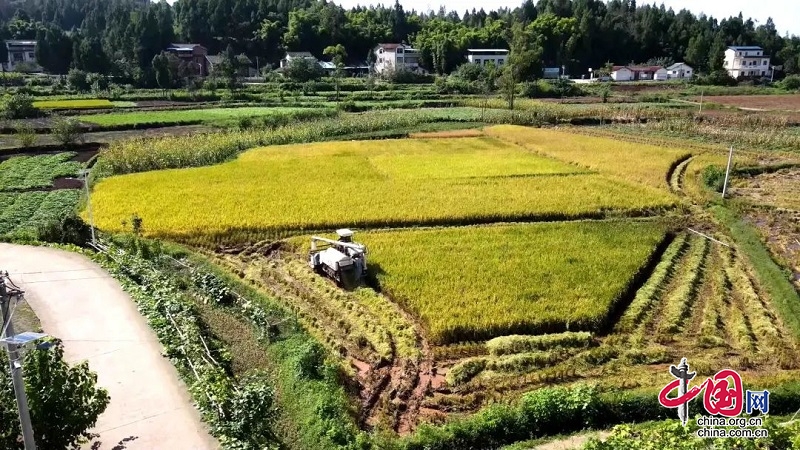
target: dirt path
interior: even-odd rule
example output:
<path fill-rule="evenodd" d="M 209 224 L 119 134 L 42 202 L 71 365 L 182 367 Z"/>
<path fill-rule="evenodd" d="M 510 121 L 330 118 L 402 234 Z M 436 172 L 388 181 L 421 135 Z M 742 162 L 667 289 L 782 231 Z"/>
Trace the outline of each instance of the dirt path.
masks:
<path fill-rule="evenodd" d="M 111 398 L 109 406 L 92 431 L 101 436 L 84 448 L 101 449 L 152 449 L 156 448 L 201 450 L 218 448 L 218 444 L 207 432 L 191 402 L 187 389 L 168 360 L 161 355 L 162 347 L 131 299 L 114 279 L 84 256 L 50 248 L 0 244 L 0 269 L 8 271 L 13 282 L 26 291 L 26 299 L 38 316 L 45 332 L 63 340 L 67 360 L 71 362 L 87 360 L 91 369 L 97 372 L 99 385 L 107 389 Z"/>
<path fill-rule="evenodd" d="M 574 435 L 563 439 L 546 443 L 535 447 L 533 450 L 565 450 L 580 449 L 592 438 L 596 438 L 602 440 L 606 439 L 611 433 L 607 431 L 601 431 L 597 432 L 594 432 L 583 434 Z"/>

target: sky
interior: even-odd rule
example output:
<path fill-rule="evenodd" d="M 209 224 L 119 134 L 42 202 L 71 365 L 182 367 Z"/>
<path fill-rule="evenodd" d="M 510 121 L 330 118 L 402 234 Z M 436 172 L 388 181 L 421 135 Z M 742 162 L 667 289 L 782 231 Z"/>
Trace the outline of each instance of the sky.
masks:
<path fill-rule="evenodd" d="M 659 4 L 664 3 L 667 8 L 671 7 L 676 11 L 686 8 L 696 14 L 702 13 L 719 19 L 738 15 L 740 11 L 745 18 L 751 17 L 758 24 L 764 23 L 768 18 L 772 17 L 778 31 L 783 36 L 786 32 L 800 36 L 800 0 L 648 0 L 640 0 L 636 4 L 654 3 Z M 418 11 L 437 10 L 443 4 L 447 10 L 455 10 L 461 15 L 465 10 L 478 9 L 482 8 L 486 11 L 503 7 L 515 8 L 521 4 L 523 0 L 399 0 L 406 10 L 414 9 Z M 382 3 L 388 6 L 394 3 L 394 0 L 331 0 L 332 2 L 348 8 L 361 4 L 365 5 Z"/>

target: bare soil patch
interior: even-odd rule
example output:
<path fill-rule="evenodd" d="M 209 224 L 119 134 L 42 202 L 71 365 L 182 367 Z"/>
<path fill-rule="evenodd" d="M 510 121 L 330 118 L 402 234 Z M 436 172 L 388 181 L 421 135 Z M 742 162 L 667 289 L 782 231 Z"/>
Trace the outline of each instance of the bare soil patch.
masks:
<path fill-rule="evenodd" d="M 710 96 L 704 97 L 704 101 L 719 104 L 741 108 L 745 108 L 769 110 L 794 111 L 800 111 L 800 94 L 790 94 L 788 95 L 753 95 L 731 96 Z M 696 97 L 693 101 L 700 101 L 700 97 Z"/>

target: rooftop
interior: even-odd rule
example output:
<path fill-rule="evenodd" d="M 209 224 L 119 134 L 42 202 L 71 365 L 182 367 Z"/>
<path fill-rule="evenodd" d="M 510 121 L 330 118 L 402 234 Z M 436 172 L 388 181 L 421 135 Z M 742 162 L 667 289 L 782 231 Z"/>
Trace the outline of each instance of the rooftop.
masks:
<path fill-rule="evenodd" d="M 728 49 L 736 50 L 737 51 L 758 50 L 763 50 L 761 47 L 757 46 L 729 46 Z"/>
<path fill-rule="evenodd" d="M 653 66 L 613 66 L 612 71 L 616 71 L 620 70 L 624 68 L 634 72 L 654 72 L 663 69 L 663 67 L 655 65 Z"/>
<path fill-rule="evenodd" d="M 32 40 L 7 40 L 4 42 L 8 45 L 29 46 L 35 46 L 37 42 L 38 41 Z"/>
<path fill-rule="evenodd" d="M 178 50 L 192 50 L 196 47 L 202 47 L 202 45 L 194 43 L 171 43 L 169 47 Z"/>
<path fill-rule="evenodd" d="M 474 53 L 507 53 L 510 51 L 507 49 L 467 49 L 467 52 Z"/>
<path fill-rule="evenodd" d="M 296 58 L 300 57 L 307 58 L 312 58 L 313 56 L 310 52 L 306 51 L 300 51 L 296 52 L 287 52 L 286 56 Z"/>
<path fill-rule="evenodd" d="M 409 45 L 406 44 L 388 43 L 377 44 L 377 48 L 382 48 L 385 50 L 395 50 L 399 48 L 403 48 L 407 51 L 413 52 L 417 52 L 418 50 L 413 48 Z"/>
<path fill-rule="evenodd" d="M 691 67 L 687 64 L 683 62 L 678 62 L 680 63 L 676 63 L 666 68 L 669 70 L 677 69 L 678 68 L 682 66 L 684 66 Z"/>

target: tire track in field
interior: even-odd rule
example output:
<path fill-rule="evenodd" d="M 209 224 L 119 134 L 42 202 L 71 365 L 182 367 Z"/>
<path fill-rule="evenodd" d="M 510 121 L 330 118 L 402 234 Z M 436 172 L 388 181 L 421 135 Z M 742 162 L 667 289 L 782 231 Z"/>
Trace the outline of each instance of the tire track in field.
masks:
<path fill-rule="evenodd" d="M 681 193 L 683 190 L 684 179 L 687 167 L 694 157 L 694 155 L 689 155 L 676 161 L 667 173 L 667 179 L 670 189 L 674 193 Z"/>

